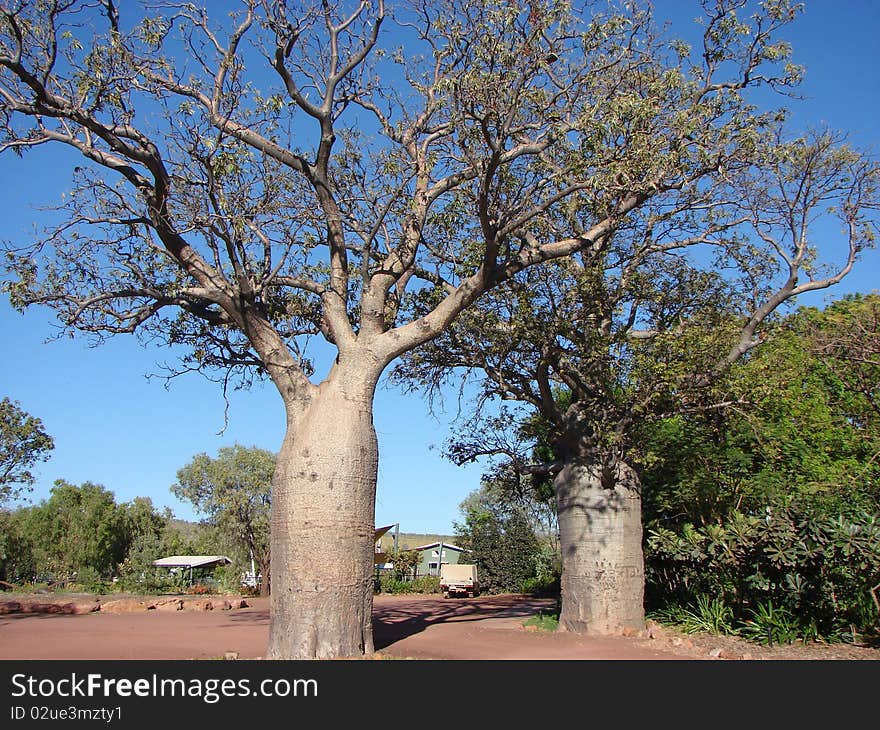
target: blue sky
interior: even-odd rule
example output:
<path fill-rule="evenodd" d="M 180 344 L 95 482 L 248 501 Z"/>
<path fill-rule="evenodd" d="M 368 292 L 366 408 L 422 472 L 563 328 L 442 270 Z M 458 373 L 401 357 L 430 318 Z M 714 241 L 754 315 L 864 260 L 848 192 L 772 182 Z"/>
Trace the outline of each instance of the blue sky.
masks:
<path fill-rule="evenodd" d="M 38 481 L 31 500 L 45 499 L 54 480 L 62 478 L 74 483 L 97 482 L 114 491 L 119 502 L 148 495 L 158 507 L 169 506 L 179 518 L 198 519 L 188 504 L 177 501 L 169 491 L 177 470 L 200 451 L 214 456 L 220 447 L 237 443 L 277 450 L 283 437 L 283 405 L 270 383 L 229 394 L 228 426 L 224 429 L 224 400 L 219 386 L 192 374 L 166 384 L 159 378 L 147 379 L 170 354 L 157 348 L 143 348 L 130 336 L 120 336 L 95 349 L 79 339 L 44 342 L 52 333 L 52 314 L 40 308 L 19 316 L 4 299 L 0 304 L 0 324 L 4 355 L 0 362 L 0 397 L 9 396 L 42 421 L 57 445 L 49 461 L 38 466 Z M 876 36 L 880 21 L 880 4 L 872 0 L 819 0 L 808 4 L 806 12 L 786 36 L 794 46 L 796 61 L 808 67 L 801 100 L 790 102 L 795 126 L 825 125 L 849 131 L 852 143 L 880 151 L 880 81 L 877 72 L 880 58 Z M 479 484 L 480 466 L 456 467 L 442 458 L 439 448 L 447 437 L 456 406 L 454 393 L 445 414 L 432 418 L 420 396 L 405 396 L 380 384 L 376 399 L 375 420 L 380 448 L 376 524 L 400 523 L 402 531 L 451 533 L 461 500 Z M 0 239 L 21 242 L 40 215 L 35 206 L 53 203 L 69 183 L 70 167 L 53 163 L 53 154 L 43 151 L 22 161 L 10 155 L 0 156 L 0 177 L 3 187 Z M 880 288 L 880 253 L 870 250 L 856 270 L 832 296 Z M 680 23 L 698 15 L 698 5 L 680 0 L 657 0 L 656 15 Z M 814 305 L 828 298 L 822 295 L 803 301 Z"/>

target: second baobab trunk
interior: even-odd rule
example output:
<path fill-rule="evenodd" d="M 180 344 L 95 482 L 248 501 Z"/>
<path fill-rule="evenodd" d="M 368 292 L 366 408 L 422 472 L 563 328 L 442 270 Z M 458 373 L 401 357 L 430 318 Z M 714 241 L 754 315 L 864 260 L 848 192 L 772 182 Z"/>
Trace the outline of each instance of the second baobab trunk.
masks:
<path fill-rule="evenodd" d="M 593 635 L 619 634 L 628 629 L 642 631 L 645 627 L 643 600 L 644 590 L 644 565 L 642 548 L 641 493 L 637 474 L 627 465 L 619 461 L 613 469 L 605 470 L 595 465 L 567 464 L 555 478 L 562 564 L 560 629 Z"/>

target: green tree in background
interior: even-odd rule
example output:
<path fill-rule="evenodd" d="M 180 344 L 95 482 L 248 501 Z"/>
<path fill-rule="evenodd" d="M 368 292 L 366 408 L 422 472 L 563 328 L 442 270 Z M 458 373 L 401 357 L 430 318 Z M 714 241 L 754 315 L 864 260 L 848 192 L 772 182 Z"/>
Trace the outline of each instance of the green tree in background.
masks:
<path fill-rule="evenodd" d="M 14 307 L 47 306 L 56 311 L 65 333 L 84 332 L 97 339 L 128 332 L 174 347 L 183 368 L 226 378 L 270 378 L 284 404 L 286 430 L 273 483 L 273 575 L 268 657 L 280 659 L 350 656 L 372 652 L 373 539 L 378 453 L 373 414 L 375 387 L 392 361 L 438 336 L 484 295 L 523 272 L 580 253 L 603 267 L 605 253 L 629 218 L 706 212 L 729 199 L 727 185 L 754 162 L 762 139 L 773 139 L 784 113 L 757 108 L 758 90 L 790 90 L 802 76 L 780 34 L 801 9 L 790 0 L 693 2 L 693 13 L 703 15 L 702 38 L 694 47 L 666 35 L 648 3 L 597 0 L 582 7 L 558 0 L 418 0 L 406 2 L 286 3 L 244 0 L 230 13 L 208 4 L 102 2 L 14 3 L 0 17 L 0 115 L 4 149 L 14 153 L 44 146 L 58 150 L 58 176 L 66 163 L 72 184 L 31 241 L 8 251 L 5 286 Z M 311 344 L 320 337 L 338 355 L 324 372 L 316 373 Z M 21 154 L 24 176 L 33 156 Z"/>
<path fill-rule="evenodd" d="M 536 575 L 541 546 L 522 507 L 503 503 L 498 498 L 498 492 L 485 486 L 467 497 L 460 507 L 465 521 L 455 524 L 457 544 L 470 551 L 468 559 L 477 565 L 481 590 L 490 593 L 522 591 L 525 583 Z"/>
<path fill-rule="evenodd" d="M 157 573 L 152 563 L 155 559 L 174 554 L 231 554 L 232 541 L 213 525 L 202 525 L 174 520 L 169 509 L 158 511 L 149 498 L 138 497 L 130 502 L 117 504 L 112 492 L 102 486 L 87 482 L 79 486 L 58 480 L 49 497 L 36 505 L 0 512 L 0 580 L 16 584 L 46 581 L 74 582 L 85 590 L 104 591 L 111 587 L 134 592 L 149 592 L 170 587 L 166 578 Z"/>
<path fill-rule="evenodd" d="M 32 580 L 37 570 L 32 539 L 28 536 L 23 528 L 17 512 L 11 512 L 0 509 L 0 581 L 13 584 L 26 582 Z"/>
<path fill-rule="evenodd" d="M 757 514 L 768 504 L 797 505 L 818 514 L 851 516 L 880 511 L 880 415 L 876 407 L 878 360 L 870 354 L 878 342 L 877 316 L 879 297 L 875 295 L 844 298 L 822 311 L 808 307 L 787 318 L 760 349 L 730 373 L 723 386 L 731 407 L 682 415 L 640 428 L 647 519 L 669 526 L 690 523 L 703 525 L 721 521 L 732 509 Z"/>
<path fill-rule="evenodd" d="M 35 480 L 31 469 L 36 462 L 46 460 L 54 445 L 52 438 L 44 432 L 41 420 L 29 415 L 20 408 L 19 404 L 6 397 L 0 403 L 0 505 L 10 499 L 20 495 L 22 491 L 29 489 Z"/>
<path fill-rule="evenodd" d="M 37 569 L 55 580 L 72 579 L 80 568 L 90 568 L 104 578 L 110 578 L 127 553 L 129 541 L 124 513 L 116 505 L 113 493 L 103 486 L 87 482 L 79 486 L 58 479 L 51 490 L 49 498 L 32 507 L 22 510 L 22 522 L 25 534 L 31 537 Z"/>
<path fill-rule="evenodd" d="M 871 591 L 880 581 L 880 421 L 877 410 L 878 296 L 861 294 L 837 301 L 823 310 L 804 308 L 782 321 L 765 344 L 730 372 L 723 385 L 735 407 L 682 415 L 640 427 L 647 541 L 647 604 L 654 609 L 696 605 L 707 596 L 728 606 L 736 621 L 755 621 L 749 615 L 769 616 L 771 605 L 791 624 L 791 635 L 850 637 L 852 628 L 876 632 L 878 609 Z"/>
<path fill-rule="evenodd" d="M 236 445 L 220 449 L 215 459 L 203 453 L 195 456 L 191 462 L 177 472 L 177 481 L 170 489 L 178 498 L 191 502 L 197 511 L 207 515 L 207 521 L 246 551 L 248 557 L 254 560 L 263 577 L 260 587 L 261 595 L 268 595 L 270 588 L 270 533 L 269 528 L 272 480 L 275 467 L 275 455 L 264 449 Z"/>

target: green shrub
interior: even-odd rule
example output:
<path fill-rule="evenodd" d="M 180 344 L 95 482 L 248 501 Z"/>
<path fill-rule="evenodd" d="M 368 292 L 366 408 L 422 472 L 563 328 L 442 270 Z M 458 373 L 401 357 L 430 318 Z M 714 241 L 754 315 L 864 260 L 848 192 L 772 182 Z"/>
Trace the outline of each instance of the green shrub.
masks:
<path fill-rule="evenodd" d="M 411 580 L 402 580 L 395 578 L 393 574 L 380 575 L 374 582 L 374 593 L 399 594 L 408 594 L 412 593 L 423 594 L 432 594 L 440 592 L 439 584 L 440 580 L 438 576 L 424 576 Z"/>
<path fill-rule="evenodd" d="M 389 574 L 383 574 L 375 581 L 374 588 L 375 592 L 380 593 L 393 594 L 397 594 L 410 592 L 410 582 L 405 580 L 400 580 Z"/>
<path fill-rule="evenodd" d="M 759 604 L 756 608 L 751 610 L 752 618 L 746 621 L 741 629 L 741 635 L 755 642 L 771 646 L 775 644 L 791 644 L 800 637 L 803 633 L 796 619 L 783 608 L 774 607 L 771 600 L 764 604 Z"/>
<path fill-rule="evenodd" d="M 560 590 L 560 577 L 555 575 L 544 575 L 526 579 L 522 582 L 520 590 L 522 593 L 535 595 L 558 594 Z"/>
<path fill-rule="evenodd" d="M 866 634 L 876 630 L 879 615 L 869 590 L 880 581 L 880 520 L 865 514 L 858 520 L 815 515 L 792 506 L 771 506 L 760 516 L 733 511 L 723 523 L 698 527 L 687 524 L 676 530 L 659 527 L 647 530 L 646 557 L 646 604 L 669 611 L 671 607 L 679 607 L 676 624 L 698 627 L 693 630 L 735 630 L 742 626 L 746 635 L 759 639 L 770 621 L 772 641 L 784 642 L 790 628 L 801 638 L 835 640 L 852 635 L 854 629 Z"/>
<path fill-rule="evenodd" d="M 422 576 L 412 581 L 410 585 L 411 587 L 411 592 L 423 594 L 432 594 L 440 592 L 440 580 L 439 576 Z"/>
<path fill-rule="evenodd" d="M 212 575 L 216 592 L 223 593 L 240 593 L 242 589 L 241 582 L 241 568 L 234 563 L 222 565 L 215 568 Z"/>
<path fill-rule="evenodd" d="M 89 566 L 84 566 L 77 570 L 75 576 L 75 580 L 68 585 L 68 590 L 76 592 L 82 592 L 100 594 L 105 594 L 108 590 L 106 583 L 95 569 Z"/>
<path fill-rule="evenodd" d="M 683 610 L 680 617 L 680 622 L 685 632 L 690 633 L 706 632 L 716 634 L 735 634 L 733 610 L 720 599 L 703 595 L 698 598 L 695 608 Z"/>

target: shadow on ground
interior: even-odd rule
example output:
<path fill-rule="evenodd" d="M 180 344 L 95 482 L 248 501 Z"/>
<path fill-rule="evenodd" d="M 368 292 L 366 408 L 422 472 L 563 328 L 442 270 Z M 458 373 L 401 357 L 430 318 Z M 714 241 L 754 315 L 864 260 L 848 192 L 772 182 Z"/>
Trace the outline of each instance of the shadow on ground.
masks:
<path fill-rule="evenodd" d="M 431 598 L 385 597 L 374 600 L 373 621 L 374 643 L 376 650 L 381 650 L 396 642 L 421 632 L 433 625 L 451 622 L 465 622 L 484 621 L 488 619 L 526 619 L 542 611 L 546 613 L 556 610 L 556 600 L 552 598 L 540 598 L 517 595 L 483 596 L 476 598 Z"/>

